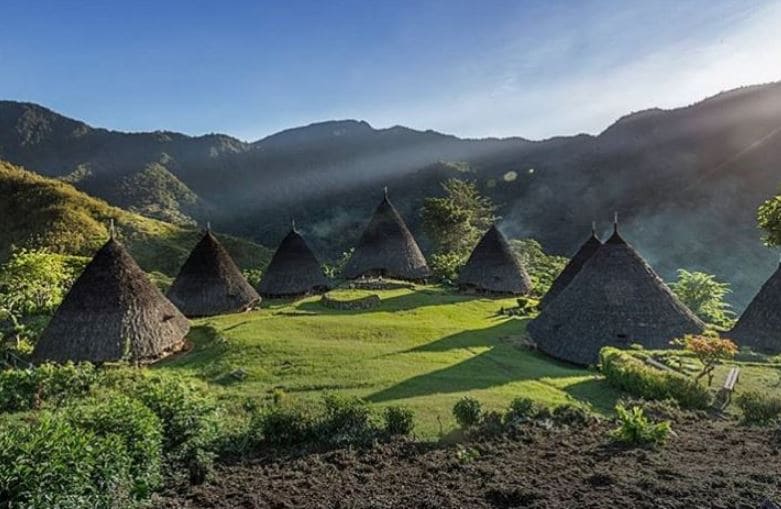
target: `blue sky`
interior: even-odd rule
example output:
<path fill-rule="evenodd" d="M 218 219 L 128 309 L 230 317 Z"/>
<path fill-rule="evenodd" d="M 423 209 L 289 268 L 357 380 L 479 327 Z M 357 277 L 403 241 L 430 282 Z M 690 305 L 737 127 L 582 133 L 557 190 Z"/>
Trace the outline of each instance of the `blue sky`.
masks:
<path fill-rule="evenodd" d="M 273 2 L 237 1 L 62 1 L 0 0 L 0 98 L 33 101 L 94 125 L 121 130 L 173 130 L 193 134 L 224 132 L 251 141 L 285 128 L 328 119 L 358 118 L 380 128 L 399 124 L 471 137 L 520 136 L 537 139 L 559 134 L 598 133 L 623 114 L 652 106 L 677 107 L 740 85 L 781 80 L 781 1 L 750 0 L 630 1 L 293 0 Z"/>

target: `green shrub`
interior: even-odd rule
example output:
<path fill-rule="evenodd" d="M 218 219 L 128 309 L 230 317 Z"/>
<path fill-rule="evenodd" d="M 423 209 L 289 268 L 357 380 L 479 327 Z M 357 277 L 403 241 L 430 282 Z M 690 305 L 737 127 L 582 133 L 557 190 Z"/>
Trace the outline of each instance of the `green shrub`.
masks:
<path fill-rule="evenodd" d="M 539 414 L 541 410 L 540 406 L 530 398 L 521 397 L 513 399 L 508 410 L 505 414 L 504 419 L 506 424 L 521 422 L 536 418 Z"/>
<path fill-rule="evenodd" d="M 122 437 L 112 434 L 101 436 L 76 427 L 65 416 L 42 413 L 34 423 L 15 423 L 0 430 L 0 502 L 7 503 L 9 507 L 49 508 L 56 507 L 79 509 L 133 507 L 137 503 L 129 496 L 133 486 L 131 472 L 133 463 Z"/>
<path fill-rule="evenodd" d="M 775 397 L 767 396 L 759 392 L 751 391 L 739 395 L 736 400 L 737 406 L 741 409 L 743 416 L 743 421 L 748 424 L 767 424 L 777 420 L 781 414 L 781 399 Z"/>
<path fill-rule="evenodd" d="M 148 408 L 138 401 L 123 395 L 114 395 L 100 401 L 91 400 L 69 409 L 67 415 L 70 421 L 80 428 L 99 437 L 107 437 L 113 435 L 120 437 L 131 460 L 131 474 L 134 480 L 133 495 L 142 499 L 147 497 L 162 484 L 162 425 L 160 419 Z"/>
<path fill-rule="evenodd" d="M 505 430 L 504 421 L 504 416 L 502 413 L 495 411 L 489 411 L 483 413 L 480 419 L 479 428 L 479 432 L 482 434 L 491 435 L 500 434 Z"/>
<path fill-rule="evenodd" d="M 383 416 L 384 418 L 384 428 L 386 433 L 390 436 L 410 435 L 413 431 L 414 427 L 414 412 L 409 408 L 402 406 L 390 406 L 385 408 Z"/>
<path fill-rule="evenodd" d="M 203 482 L 213 463 L 219 433 L 217 408 L 215 402 L 202 391 L 190 384 L 170 377 L 152 376 L 136 382 L 132 394 L 154 412 L 161 421 L 163 432 L 163 450 L 172 474 L 183 469 L 189 474 L 190 481 L 194 483 Z"/>
<path fill-rule="evenodd" d="M 95 386 L 98 374 L 93 365 L 86 363 L 77 364 L 69 363 L 62 365 L 44 364 L 37 367 L 23 370 L 8 370 L 0 371 L 0 412 L 9 412 L 24 411 L 38 408 L 47 402 L 56 404 L 70 398 L 85 396 Z"/>
<path fill-rule="evenodd" d="M 446 282 L 452 282 L 456 280 L 460 271 L 464 266 L 466 259 L 463 255 L 456 252 L 446 252 L 434 254 L 430 257 L 429 264 L 435 277 Z"/>
<path fill-rule="evenodd" d="M 711 403 L 712 395 L 708 389 L 694 380 L 675 373 L 663 372 L 647 366 L 640 360 L 628 353 L 612 347 L 605 347 L 600 351 L 601 365 L 601 370 L 608 382 L 613 386 L 634 396 L 649 400 L 662 400 L 673 399 L 677 401 L 682 408 L 693 409 L 706 409 Z"/>
<path fill-rule="evenodd" d="M 325 408 L 323 417 L 318 425 L 318 435 L 321 442 L 335 445 L 361 443 L 365 443 L 374 437 L 378 429 L 372 420 L 372 413 L 367 403 L 359 398 L 355 397 L 348 397 L 336 394 L 327 394 L 322 398 Z"/>
<path fill-rule="evenodd" d="M 257 443 L 264 441 L 272 445 L 285 446 L 308 443 L 312 440 L 315 434 L 315 420 L 309 411 L 302 406 L 284 403 L 285 404 L 274 405 L 263 411 L 257 412 L 253 417 L 250 423 L 250 432 L 253 436 L 251 442 Z"/>
<path fill-rule="evenodd" d="M 631 445 L 657 445 L 665 442 L 671 431 L 671 426 L 669 421 L 665 421 L 657 423 L 652 422 L 646 417 L 642 408 L 636 406 L 627 409 L 621 405 L 617 405 L 615 409 L 620 423 L 619 427 L 611 432 L 611 436 L 614 440 Z"/>
<path fill-rule="evenodd" d="M 477 425 L 480 421 L 482 410 L 480 402 L 477 400 L 466 395 L 453 406 L 453 414 L 458 424 L 463 428 L 468 428 Z"/>

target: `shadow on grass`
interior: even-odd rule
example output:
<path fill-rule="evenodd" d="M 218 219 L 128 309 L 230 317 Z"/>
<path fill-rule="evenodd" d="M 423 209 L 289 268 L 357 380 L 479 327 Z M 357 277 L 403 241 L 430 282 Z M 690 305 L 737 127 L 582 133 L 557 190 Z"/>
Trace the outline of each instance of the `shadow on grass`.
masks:
<path fill-rule="evenodd" d="M 192 350 L 184 355 L 167 359 L 155 364 L 155 366 L 174 368 L 180 367 L 185 368 L 213 361 L 217 359 L 228 350 L 229 345 L 222 333 L 212 326 L 207 324 L 192 327 L 187 337 L 193 346 Z M 237 326 L 247 322 L 240 322 Z"/>
<path fill-rule="evenodd" d="M 497 316 L 496 320 L 503 320 L 497 325 L 483 329 L 470 330 L 451 335 L 398 353 L 433 352 L 443 352 L 456 349 L 467 349 L 494 345 L 498 343 L 517 343 L 524 335 L 524 325 L 530 319 L 507 319 Z"/>
<path fill-rule="evenodd" d="M 410 378 L 385 389 L 370 395 L 366 399 L 374 403 L 446 393 L 456 393 L 495 387 L 518 381 L 581 376 L 587 373 L 585 370 L 556 361 L 540 353 L 521 349 L 512 342 L 512 335 L 519 336 L 523 329 L 518 320 L 507 320 L 493 327 L 476 331 L 468 331 L 452 335 L 432 343 L 391 355 L 402 355 L 414 353 L 439 352 L 455 349 L 469 350 L 488 347 L 489 349 L 460 362 L 435 371 Z"/>
<path fill-rule="evenodd" d="M 366 309 L 346 310 L 338 310 L 325 307 L 317 301 L 309 301 L 300 303 L 296 308 L 300 310 L 315 312 L 319 314 L 352 315 L 378 312 L 395 312 L 413 310 L 431 306 L 449 305 L 468 301 L 489 299 L 499 301 L 508 297 L 492 297 L 480 295 L 458 293 L 439 288 L 426 288 L 412 291 L 404 295 L 382 298 L 382 291 L 377 293 L 381 298 L 381 303 L 378 307 Z"/>
<path fill-rule="evenodd" d="M 563 388 L 565 392 L 578 401 L 588 404 L 595 410 L 606 415 L 611 415 L 617 402 L 621 398 L 621 393 L 608 384 L 603 378 L 599 377 L 594 372 L 594 377 L 590 379 L 579 382 Z"/>

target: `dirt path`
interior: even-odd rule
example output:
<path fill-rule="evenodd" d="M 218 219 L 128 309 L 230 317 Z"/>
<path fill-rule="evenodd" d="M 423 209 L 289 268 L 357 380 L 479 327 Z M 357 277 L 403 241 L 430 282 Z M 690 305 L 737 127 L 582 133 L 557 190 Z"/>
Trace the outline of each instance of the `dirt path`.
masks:
<path fill-rule="evenodd" d="M 459 446 L 437 446 L 400 442 L 357 451 L 342 450 L 320 454 L 313 454 L 287 461 L 261 458 L 247 463 L 221 466 L 214 480 L 159 502 L 160 507 L 175 508 L 508 508 L 742 508 L 757 509 L 764 498 L 781 499 L 781 455 L 770 428 L 746 428 L 732 421 L 691 420 L 673 424 L 677 435 L 659 450 L 625 449 L 612 445 L 606 436 L 612 424 L 600 423 L 581 429 L 525 427 L 511 436 L 468 443 L 459 455 Z"/>

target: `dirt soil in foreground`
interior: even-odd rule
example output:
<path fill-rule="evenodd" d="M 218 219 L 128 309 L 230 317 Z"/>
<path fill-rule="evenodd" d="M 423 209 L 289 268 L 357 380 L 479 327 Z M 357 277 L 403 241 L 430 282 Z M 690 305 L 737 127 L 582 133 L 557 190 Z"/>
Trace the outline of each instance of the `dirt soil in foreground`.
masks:
<path fill-rule="evenodd" d="M 607 433 L 616 425 L 604 422 L 581 428 L 548 428 L 529 424 L 506 436 L 470 441 L 460 446 L 396 442 L 365 449 L 341 450 L 286 459 L 260 458 L 238 463 L 221 465 L 211 481 L 157 501 L 155 507 L 176 508 L 508 508 L 758 508 L 765 498 L 781 500 L 781 456 L 773 428 L 750 428 L 731 421 L 691 418 L 674 422 L 675 435 L 659 449 L 629 449 L 612 444 Z"/>

